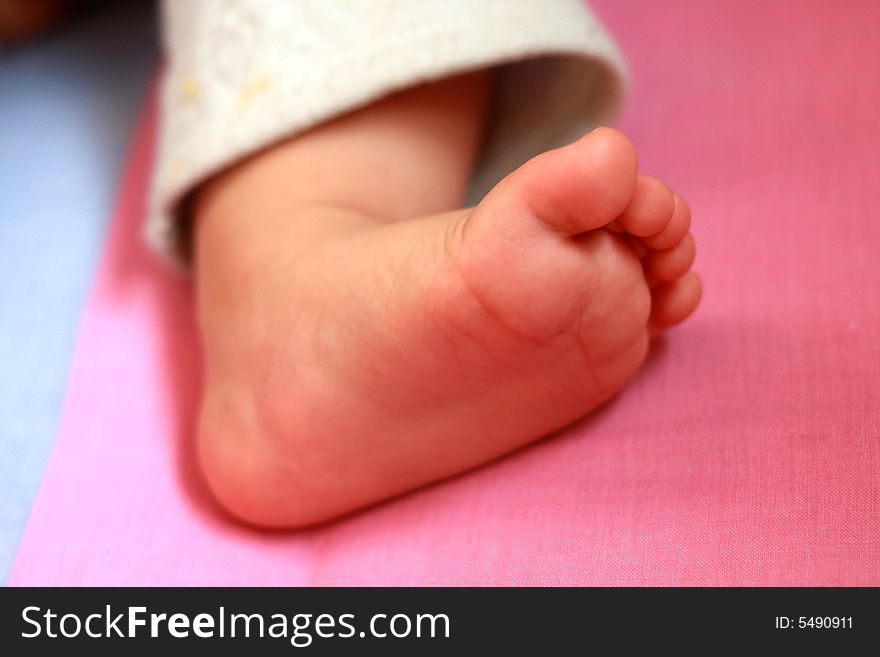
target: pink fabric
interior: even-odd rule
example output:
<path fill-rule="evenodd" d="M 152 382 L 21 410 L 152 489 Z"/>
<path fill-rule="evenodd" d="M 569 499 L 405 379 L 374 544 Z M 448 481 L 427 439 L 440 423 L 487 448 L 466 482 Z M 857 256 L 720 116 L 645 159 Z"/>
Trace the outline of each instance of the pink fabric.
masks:
<path fill-rule="evenodd" d="M 106 255 L 83 322 L 63 425 L 11 579 L 14 584 L 736 584 L 880 584 L 880 227 L 880 121 L 880 5 L 874 0 L 699 2 L 605 0 L 596 3 L 631 60 L 636 85 L 622 124 L 640 149 L 644 170 L 660 173 L 691 200 L 706 289 L 704 305 L 691 321 L 658 344 L 644 371 L 616 401 L 560 435 L 478 471 L 311 531 L 267 534 L 244 529 L 216 513 L 193 471 L 190 437 L 198 384 L 198 360 L 187 283 L 160 266 L 137 239 L 153 137 L 153 119 L 149 116 L 135 146 Z"/>

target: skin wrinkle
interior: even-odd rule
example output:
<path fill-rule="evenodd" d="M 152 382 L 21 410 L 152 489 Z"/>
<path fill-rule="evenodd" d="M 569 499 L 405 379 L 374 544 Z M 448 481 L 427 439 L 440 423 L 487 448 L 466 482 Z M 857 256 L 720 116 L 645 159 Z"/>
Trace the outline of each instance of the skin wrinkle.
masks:
<path fill-rule="evenodd" d="M 396 266 L 386 293 L 384 299 L 382 317 L 382 326 L 389 326 L 388 321 L 392 299 L 401 295 L 398 291 L 404 279 L 404 273 L 409 270 L 413 269 L 412 263 L 414 255 L 421 247 L 418 240 L 414 240 L 408 251 L 400 263 Z"/>
<path fill-rule="evenodd" d="M 519 375 L 519 372 L 510 369 L 509 363 L 499 355 L 497 351 L 490 348 L 486 341 L 466 328 L 460 323 L 452 320 L 456 316 L 455 312 L 440 313 L 445 319 L 445 325 L 454 331 L 454 335 L 447 338 L 447 343 L 456 345 L 457 351 L 459 341 L 456 336 L 465 338 L 469 344 L 474 345 L 497 366 L 502 368 L 506 371 L 513 371 Z M 458 266 L 460 254 L 453 258 L 445 260 L 447 266 L 445 273 L 451 275 L 454 280 L 463 282 L 463 275 Z M 457 307 L 461 307 L 466 303 L 466 299 L 457 298 L 451 299 L 448 294 L 444 294 L 446 305 L 452 303 Z M 471 299 L 485 312 L 489 311 L 480 305 L 480 301 L 471 294 L 467 297 Z M 440 276 L 442 270 L 438 269 L 436 278 Z M 459 230 L 458 235 L 464 235 Z M 440 331 L 444 332 L 441 324 Z M 464 287 L 467 291 L 467 283 Z M 451 287 L 457 287 L 453 283 Z M 447 282 L 447 287 L 451 286 Z M 497 378 L 493 375 L 492 379 Z"/>
<path fill-rule="evenodd" d="M 454 270 L 457 280 L 463 283 L 471 298 L 475 300 L 480 308 L 486 315 L 494 320 L 497 325 L 516 338 L 535 347 L 540 347 L 545 344 L 541 338 L 529 336 L 517 331 L 501 319 L 498 311 L 491 306 L 474 287 L 467 274 L 462 269 L 463 265 L 461 261 L 466 251 L 470 251 L 470 245 L 468 241 L 466 229 L 462 229 L 459 242 L 461 246 L 461 254 L 455 261 L 456 266 Z M 508 254 L 508 258 L 518 258 L 517 254 L 512 256 Z M 483 249 L 484 255 L 487 250 Z M 476 257 L 481 257 L 478 253 Z"/>

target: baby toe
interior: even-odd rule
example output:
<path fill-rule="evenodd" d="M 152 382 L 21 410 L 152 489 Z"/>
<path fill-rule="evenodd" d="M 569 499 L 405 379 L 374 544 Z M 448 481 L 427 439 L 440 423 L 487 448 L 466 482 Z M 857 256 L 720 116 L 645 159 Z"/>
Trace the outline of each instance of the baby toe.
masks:
<path fill-rule="evenodd" d="M 635 192 L 630 202 L 618 219 L 621 226 L 630 233 L 637 236 L 644 237 L 661 233 L 669 223 L 675 209 L 675 203 L 674 194 L 666 183 L 656 177 L 644 175 L 639 175 L 637 182 Z"/>
<path fill-rule="evenodd" d="M 691 224 L 691 213 L 688 204 L 678 194 L 673 194 L 674 208 L 671 217 L 665 227 L 658 233 L 642 238 L 646 247 L 656 250 L 665 250 L 674 247 L 687 235 Z"/>
<path fill-rule="evenodd" d="M 692 271 L 672 282 L 662 283 L 652 288 L 652 306 L 650 322 L 651 329 L 656 332 L 672 326 L 679 323 L 688 317 L 696 308 L 699 303 L 702 292 L 702 284 L 698 275 Z"/>
<path fill-rule="evenodd" d="M 696 252 L 694 238 L 688 233 L 675 247 L 660 251 L 649 251 L 642 260 L 646 275 L 650 278 L 658 281 L 671 282 L 685 274 L 693 264 Z"/>

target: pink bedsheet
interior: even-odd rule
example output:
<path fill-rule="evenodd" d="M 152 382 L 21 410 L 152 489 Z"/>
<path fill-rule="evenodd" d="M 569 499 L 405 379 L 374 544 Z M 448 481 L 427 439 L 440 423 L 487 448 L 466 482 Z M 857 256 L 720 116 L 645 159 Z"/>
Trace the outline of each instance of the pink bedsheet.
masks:
<path fill-rule="evenodd" d="M 880 584 L 880 139 L 880 4 L 873 0 L 698 2 L 607 0 L 595 3 L 627 53 L 634 72 L 634 91 L 621 125 L 641 150 L 643 170 L 660 173 L 691 200 L 707 294 L 698 315 L 657 345 L 644 371 L 616 401 L 562 434 L 483 469 L 311 531 L 264 534 L 240 527 L 218 514 L 197 480 L 190 443 L 199 367 L 187 281 L 162 267 L 138 239 L 154 133 L 154 115 L 148 114 L 134 147 L 105 256 L 83 321 L 62 427 L 11 578 L 14 585 L 227 584 L 682 584 Z"/>

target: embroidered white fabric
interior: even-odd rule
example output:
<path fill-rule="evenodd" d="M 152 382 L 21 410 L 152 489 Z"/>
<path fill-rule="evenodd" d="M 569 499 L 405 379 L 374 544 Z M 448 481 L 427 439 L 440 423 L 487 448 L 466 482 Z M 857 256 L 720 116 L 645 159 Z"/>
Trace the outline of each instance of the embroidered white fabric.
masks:
<path fill-rule="evenodd" d="M 182 258 L 176 223 L 185 195 L 217 171 L 258 150 L 341 113 L 402 88 L 462 71 L 499 66 L 493 113 L 471 186 L 470 201 L 476 201 L 508 172 L 538 152 L 566 143 L 611 117 L 625 88 L 626 70 L 620 54 L 594 13 L 580 0 L 164 0 L 163 9 L 165 68 L 162 79 L 159 146 L 146 231 L 149 242 L 171 257 Z"/>

